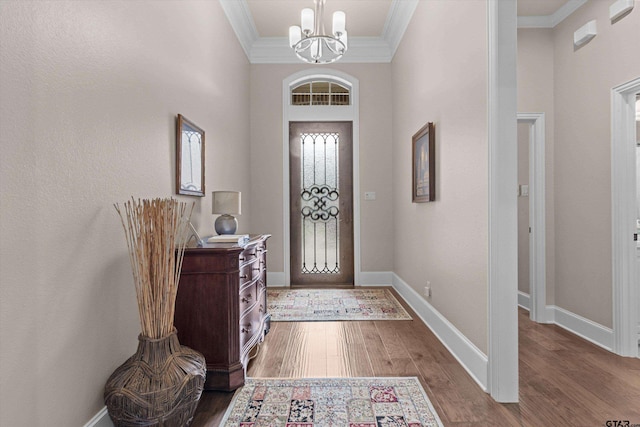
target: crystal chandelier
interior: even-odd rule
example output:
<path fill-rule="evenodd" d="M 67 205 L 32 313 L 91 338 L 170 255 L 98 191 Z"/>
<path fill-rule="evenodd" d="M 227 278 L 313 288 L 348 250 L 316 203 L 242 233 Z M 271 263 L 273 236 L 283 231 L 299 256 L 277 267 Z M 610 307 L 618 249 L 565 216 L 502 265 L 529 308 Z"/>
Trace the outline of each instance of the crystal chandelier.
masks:
<path fill-rule="evenodd" d="M 289 29 L 289 40 L 290 46 L 295 52 L 298 57 L 305 62 L 317 64 L 326 64 L 334 62 L 341 58 L 347 50 L 347 33 L 345 28 L 346 20 L 345 12 L 339 11 L 334 12 L 333 17 L 332 35 L 325 35 L 323 16 L 325 0 L 314 0 L 315 7 L 315 11 L 309 8 L 303 9 L 301 13 L 301 26 L 291 26 Z"/>

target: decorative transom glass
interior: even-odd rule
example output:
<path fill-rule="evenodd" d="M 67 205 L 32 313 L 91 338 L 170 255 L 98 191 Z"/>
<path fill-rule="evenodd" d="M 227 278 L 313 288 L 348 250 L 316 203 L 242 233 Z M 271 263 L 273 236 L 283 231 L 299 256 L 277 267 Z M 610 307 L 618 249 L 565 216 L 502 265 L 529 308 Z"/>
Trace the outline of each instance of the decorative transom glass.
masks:
<path fill-rule="evenodd" d="M 291 94 L 291 105 L 296 105 L 300 106 L 304 105 L 323 106 L 339 106 L 350 105 L 350 89 L 335 82 L 323 81 L 311 81 L 300 85 L 292 89 Z"/>

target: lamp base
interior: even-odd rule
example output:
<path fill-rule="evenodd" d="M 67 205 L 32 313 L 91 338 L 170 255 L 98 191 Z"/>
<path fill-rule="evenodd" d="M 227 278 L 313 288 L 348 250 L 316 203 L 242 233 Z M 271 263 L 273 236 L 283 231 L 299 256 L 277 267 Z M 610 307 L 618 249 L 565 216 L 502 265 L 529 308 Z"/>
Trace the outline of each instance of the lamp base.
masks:
<path fill-rule="evenodd" d="M 218 235 L 235 234 L 238 224 L 237 220 L 234 216 L 227 214 L 223 214 L 216 219 L 214 225 L 215 230 Z"/>

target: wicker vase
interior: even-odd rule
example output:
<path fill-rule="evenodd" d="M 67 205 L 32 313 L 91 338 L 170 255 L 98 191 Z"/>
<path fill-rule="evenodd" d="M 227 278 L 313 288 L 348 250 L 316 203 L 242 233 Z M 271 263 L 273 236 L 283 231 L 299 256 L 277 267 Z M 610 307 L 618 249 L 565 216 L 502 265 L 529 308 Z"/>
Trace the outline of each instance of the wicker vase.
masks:
<path fill-rule="evenodd" d="M 105 387 L 104 398 L 110 417 L 116 427 L 125 426 L 138 427 L 145 426 L 180 427 L 189 425 L 192 419 L 204 386 L 206 370 L 205 359 L 201 354 L 189 348 L 180 345 L 175 328 L 170 335 L 160 339 L 151 339 L 140 335 L 137 352 L 122 365 L 115 370 L 108 380 Z"/>

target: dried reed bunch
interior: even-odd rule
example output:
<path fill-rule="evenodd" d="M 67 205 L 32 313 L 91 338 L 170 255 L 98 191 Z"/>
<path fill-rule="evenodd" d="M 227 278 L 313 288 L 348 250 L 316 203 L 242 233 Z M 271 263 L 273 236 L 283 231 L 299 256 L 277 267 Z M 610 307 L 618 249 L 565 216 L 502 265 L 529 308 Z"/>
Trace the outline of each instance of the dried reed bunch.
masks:
<path fill-rule="evenodd" d="M 179 278 L 187 239 L 189 223 L 194 204 L 189 207 L 187 203 L 168 198 L 164 199 L 157 198 L 152 200 L 145 199 L 137 201 L 133 199 L 124 203 L 123 212 L 118 204 L 114 205 L 120 217 L 125 233 L 132 269 L 143 335 L 153 339 L 160 339 L 170 334 L 173 330 L 174 310 Z"/>

